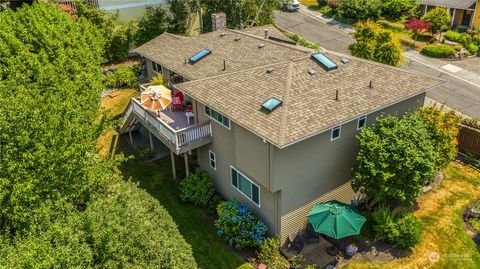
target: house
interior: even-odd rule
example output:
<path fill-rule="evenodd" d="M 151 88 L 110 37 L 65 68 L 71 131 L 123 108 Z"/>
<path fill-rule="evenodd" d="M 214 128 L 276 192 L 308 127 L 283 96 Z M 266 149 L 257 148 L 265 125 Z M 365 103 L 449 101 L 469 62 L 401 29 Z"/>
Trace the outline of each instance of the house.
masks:
<path fill-rule="evenodd" d="M 243 31 L 223 29 L 193 37 L 183 37 L 165 33 L 136 49 L 147 62 L 149 76 L 162 74 L 175 94 L 181 91 L 193 109 L 191 121 L 183 111 L 162 111 L 160 115 L 149 111 L 136 100 L 132 100 L 126 112 L 125 121 L 119 133 L 129 135 L 141 126 L 148 129 L 150 140 L 157 139 L 168 146 L 171 155 L 183 155 L 187 165 L 189 158 L 195 158 L 200 169 L 207 171 L 220 193 L 226 198 L 231 197 L 249 205 L 264 221 L 272 234 L 279 234 L 282 240 L 305 227 L 307 213 L 315 203 L 335 199 L 348 203 L 357 198 L 350 185 L 351 171 L 357 150 L 356 136 L 361 128 L 373 124 L 381 114 L 403 114 L 424 105 L 425 92 L 445 83 L 439 80 L 410 72 L 397 68 L 327 51 L 317 52 L 293 45 L 279 36 L 273 29 L 254 28 Z"/>
<path fill-rule="evenodd" d="M 445 7 L 449 9 L 450 14 L 452 18 L 451 25 L 452 27 L 462 29 L 474 29 L 479 30 L 480 26 L 480 0 L 419 0 L 420 10 L 425 14 L 430 10 L 436 7 Z"/>

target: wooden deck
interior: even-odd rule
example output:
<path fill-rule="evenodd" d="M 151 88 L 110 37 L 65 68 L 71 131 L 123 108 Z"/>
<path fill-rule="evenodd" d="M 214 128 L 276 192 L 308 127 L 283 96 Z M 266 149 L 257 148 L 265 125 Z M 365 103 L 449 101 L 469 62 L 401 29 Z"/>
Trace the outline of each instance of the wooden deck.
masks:
<path fill-rule="evenodd" d="M 171 111 L 165 110 L 161 112 L 159 113 L 161 113 L 160 117 L 161 119 L 165 117 L 167 118 L 169 122 L 169 126 L 173 128 L 174 129 L 181 129 L 189 127 L 194 125 L 194 119 L 192 118 L 190 119 L 190 123 L 189 123 L 185 113 L 184 111 Z"/>

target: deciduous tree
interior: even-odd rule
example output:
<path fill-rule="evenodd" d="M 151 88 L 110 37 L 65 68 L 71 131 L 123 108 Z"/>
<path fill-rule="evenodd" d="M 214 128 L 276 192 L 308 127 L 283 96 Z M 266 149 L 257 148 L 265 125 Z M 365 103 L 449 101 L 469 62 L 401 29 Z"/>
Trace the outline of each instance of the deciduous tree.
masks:
<path fill-rule="evenodd" d="M 425 14 L 422 18 L 422 20 L 429 23 L 432 34 L 436 34 L 443 30 L 448 28 L 449 27 L 451 22 L 451 18 L 450 14 L 447 9 L 447 8 L 438 7 L 431 10 Z"/>
<path fill-rule="evenodd" d="M 168 26 L 168 17 L 165 10 L 163 6 L 147 6 L 146 12 L 140 20 L 138 24 L 138 30 L 136 39 L 136 43 L 138 46 L 143 44 L 163 33 L 167 30 Z"/>
<path fill-rule="evenodd" d="M 422 192 L 422 186 L 433 179 L 435 174 L 435 150 L 426 126 L 422 119 L 417 115 L 408 115 L 400 120 L 394 116 L 387 116 L 377 121 L 374 126 L 363 129 L 358 136 L 359 150 L 354 167 L 352 185 L 353 189 L 377 201 L 383 201 L 392 199 L 404 202 L 413 202 Z"/>
<path fill-rule="evenodd" d="M 351 51 L 352 55 L 390 65 L 399 65 L 403 58 L 403 48 L 400 43 L 398 37 L 392 31 L 384 29 L 378 24 L 372 21 L 365 22 L 360 22 L 355 25 L 355 32 L 354 34 L 355 42 L 349 46 L 349 50 Z"/>
<path fill-rule="evenodd" d="M 430 28 L 430 24 L 421 20 L 417 18 L 413 17 L 406 22 L 404 24 L 404 28 L 408 30 L 411 30 L 414 34 L 414 41 L 416 41 L 419 34 L 423 31 L 428 31 Z"/>

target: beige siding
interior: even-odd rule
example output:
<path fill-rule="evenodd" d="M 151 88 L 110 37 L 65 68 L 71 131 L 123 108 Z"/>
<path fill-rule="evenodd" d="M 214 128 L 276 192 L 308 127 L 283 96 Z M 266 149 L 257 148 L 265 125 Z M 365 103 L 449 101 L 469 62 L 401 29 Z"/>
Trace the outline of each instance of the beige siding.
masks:
<path fill-rule="evenodd" d="M 147 74 L 148 80 L 152 80 L 151 79 L 153 76 L 153 65 L 151 60 L 145 59 L 146 60 Z"/>
<path fill-rule="evenodd" d="M 307 221 L 306 216 L 313 206 L 315 204 L 325 202 L 331 200 L 337 200 L 345 203 L 349 203 L 351 202 L 350 198 L 357 196 L 354 192 L 351 187 L 350 180 L 334 189 L 315 199 L 304 205 L 296 210 L 289 213 L 281 216 L 281 230 L 280 237 L 282 244 L 291 233 L 297 233 L 301 231 L 305 228 Z"/>
<path fill-rule="evenodd" d="M 269 228 L 269 231 L 273 234 L 278 233 L 277 194 L 268 191 L 269 175 L 269 157 L 270 145 L 257 136 L 232 122 L 230 130 L 212 119 L 212 125 L 213 143 L 203 147 L 198 150 L 200 168 L 208 172 L 213 180 L 220 193 L 226 198 L 232 197 L 246 204 L 262 218 Z M 231 185 L 230 166 L 233 166 L 260 187 L 260 207 L 257 206 Z M 211 119 L 204 114 L 204 106 L 196 101 L 197 119 L 199 123 Z M 209 164 L 208 151 L 210 150 L 216 154 L 216 170 L 212 169 Z"/>
<path fill-rule="evenodd" d="M 306 222 L 305 205 L 310 206 L 317 201 L 322 200 L 326 196 L 349 202 L 355 196 L 346 186 L 351 178 L 351 171 L 358 148 L 356 141 L 357 129 L 357 119 L 342 125 L 340 138 L 334 141 L 330 141 L 331 132 L 328 131 L 283 149 L 275 149 L 273 165 L 272 191 L 281 190 L 281 199 L 280 203 L 282 219 L 281 223 L 282 237 L 288 232 L 297 229 Z M 424 93 L 397 104 L 373 113 L 367 116 L 367 125 L 372 124 L 376 118 L 383 114 L 397 114 L 402 115 L 407 112 L 423 105 Z M 333 189 L 340 191 L 334 192 L 335 196 L 330 195 Z"/>

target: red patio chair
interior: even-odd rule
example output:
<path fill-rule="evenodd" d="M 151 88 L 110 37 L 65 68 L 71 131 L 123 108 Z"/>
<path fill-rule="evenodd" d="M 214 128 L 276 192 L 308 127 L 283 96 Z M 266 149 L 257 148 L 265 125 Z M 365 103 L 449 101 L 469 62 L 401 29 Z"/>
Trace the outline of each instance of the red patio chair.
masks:
<path fill-rule="evenodd" d="M 184 106 L 183 107 L 184 97 L 183 93 L 179 92 L 177 92 L 172 100 L 172 105 L 171 103 L 172 109 L 174 109 L 179 108 L 183 110 Z"/>

